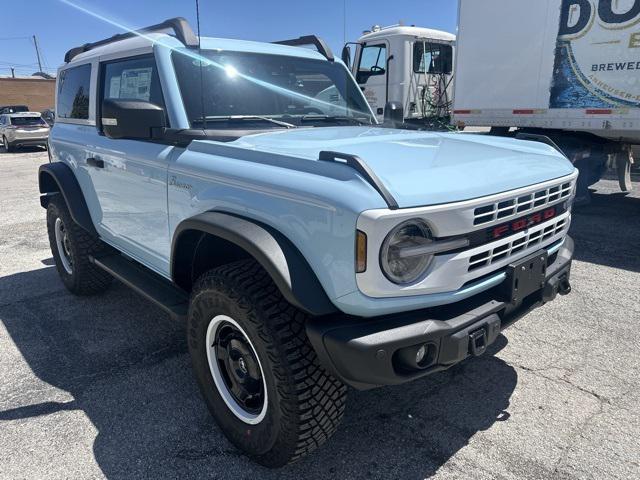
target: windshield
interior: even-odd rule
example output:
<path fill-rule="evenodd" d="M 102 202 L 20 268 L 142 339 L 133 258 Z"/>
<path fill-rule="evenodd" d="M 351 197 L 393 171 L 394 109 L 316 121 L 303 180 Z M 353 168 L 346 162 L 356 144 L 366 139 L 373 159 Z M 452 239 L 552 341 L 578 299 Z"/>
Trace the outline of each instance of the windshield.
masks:
<path fill-rule="evenodd" d="M 11 117 L 11 124 L 17 126 L 45 126 L 46 124 L 41 117 Z"/>
<path fill-rule="evenodd" d="M 254 123 L 261 127 L 286 128 L 315 122 L 319 126 L 335 123 L 371 124 L 375 122 L 359 89 L 344 66 L 334 62 L 276 55 L 239 52 L 222 52 L 206 50 L 201 52 L 202 60 L 178 51 L 173 53 L 173 59 L 187 114 L 192 128 L 238 128 L 237 120 L 249 120 L 245 124 L 250 125 Z M 279 123 L 273 122 L 268 119 L 278 119 Z"/>

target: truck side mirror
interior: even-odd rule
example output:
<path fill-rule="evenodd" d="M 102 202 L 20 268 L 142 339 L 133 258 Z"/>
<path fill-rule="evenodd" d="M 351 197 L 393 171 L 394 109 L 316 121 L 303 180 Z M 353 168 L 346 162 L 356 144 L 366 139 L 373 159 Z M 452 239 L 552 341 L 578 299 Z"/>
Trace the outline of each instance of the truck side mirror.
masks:
<path fill-rule="evenodd" d="M 399 102 L 391 101 L 385 105 L 384 114 L 384 124 L 392 126 L 400 125 L 404 123 L 404 113 L 402 105 Z"/>
<path fill-rule="evenodd" d="M 345 45 L 342 50 L 341 58 L 342 60 L 348 68 L 351 68 L 351 50 L 349 46 Z"/>
<path fill-rule="evenodd" d="M 106 99 L 102 103 L 101 117 L 102 128 L 104 133 L 108 138 L 115 139 L 129 139 L 148 140 L 153 137 L 152 129 L 162 128 L 166 126 L 166 117 L 163 108 L 155 104 L 145 101 L 140 100 Z"/>

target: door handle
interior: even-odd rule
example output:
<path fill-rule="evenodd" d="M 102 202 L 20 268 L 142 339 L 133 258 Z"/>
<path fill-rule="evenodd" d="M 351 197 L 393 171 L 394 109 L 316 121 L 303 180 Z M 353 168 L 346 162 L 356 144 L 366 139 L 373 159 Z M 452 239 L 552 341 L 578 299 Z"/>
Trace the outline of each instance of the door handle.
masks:
<path fill-rule="evenodd" d="M 92 166 L 98 168 L 104 168 L 104 160 L 92 157 L 90 157 L 86 159 L 86 161 L 87 165 Z"/>

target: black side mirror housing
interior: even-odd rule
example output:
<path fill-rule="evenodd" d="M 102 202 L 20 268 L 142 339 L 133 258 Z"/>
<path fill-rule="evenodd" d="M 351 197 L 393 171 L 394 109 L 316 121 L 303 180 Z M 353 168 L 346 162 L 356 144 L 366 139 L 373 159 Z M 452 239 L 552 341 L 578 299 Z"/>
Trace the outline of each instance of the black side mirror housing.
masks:
<path fill-rule="evenodd" d="M 349 46 L 345 45 L 342 50 L 341 58 L 342 60 L 348 68 L 351 68 L 351 51 Z"/>
<path fill-rule="evenodd" d="M 163 108 L 155 104 L 143 100 L 123 99 L 105 99 L 102 103 L 101 118 L 102 128 L 104 133 L 108 138 L 115 139 L 127 139 L 148 140 L 153 138 L 153 130 L 166 127 L 166 116 Z"/>
<path fill-rule="evenodd" d="M 404 113 L 402 105 L 399 102 L 391 101 L 385 105 L 384 114 L 384 124 L 394 126 L 400 125 L 404 123 Z"/>

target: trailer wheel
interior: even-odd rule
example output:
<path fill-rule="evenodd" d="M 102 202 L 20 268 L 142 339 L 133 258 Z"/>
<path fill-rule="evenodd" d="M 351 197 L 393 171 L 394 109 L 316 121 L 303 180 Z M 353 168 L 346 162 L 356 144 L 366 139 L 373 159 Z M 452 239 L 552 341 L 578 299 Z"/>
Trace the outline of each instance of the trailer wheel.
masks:
<path fill-rule="evenodd" d="M 632 191 L 631 171 L 631 166 L 633 163 L 633 157 L 631 151 L 625 151 L 619 152 L 616 156 L 616 165 L 619 183 L 621 190 L 625 192 L 629 192 Z"/>

